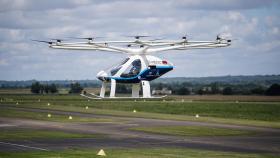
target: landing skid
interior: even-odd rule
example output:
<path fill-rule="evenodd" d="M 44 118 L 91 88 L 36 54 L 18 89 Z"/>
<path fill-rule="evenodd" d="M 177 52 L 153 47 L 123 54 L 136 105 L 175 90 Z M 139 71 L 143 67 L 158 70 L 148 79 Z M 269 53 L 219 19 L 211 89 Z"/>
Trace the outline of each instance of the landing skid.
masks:
<path fill-rule="evenodd" d="M 80 94 L 81 96 L 86 98 L 94 100 L 98 100 L 103 99 L 98 97 L 93 96 L 95 97 L 91 97 L 83 94 Z"/>
<path fill-rule="evenodd" d="M 101 97 L 93 93 L 88 93 L 92 96 L 83 95 L 85 94 L 80 94 L 81 96 L 86 98 L 95 100 L 106 99 L 159 99 L 167 97 L 167 95 L 156 97 L 153 96 L 149 97 Z"/>

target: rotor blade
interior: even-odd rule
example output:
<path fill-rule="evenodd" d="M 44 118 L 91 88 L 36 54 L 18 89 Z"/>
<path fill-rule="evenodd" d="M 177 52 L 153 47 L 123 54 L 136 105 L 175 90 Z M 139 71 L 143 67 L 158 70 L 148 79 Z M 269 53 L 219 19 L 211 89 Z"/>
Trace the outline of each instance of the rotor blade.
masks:
<path fill-rule="evenodd" d="M 232 38 L 232 35 L 229 33 L 223 32 L 225 33 L 220 33 L 216 36 L 216 40 L 227 40 Z"/>
<path fill-rule="evenodd" d="M 186 40 L 188 39 L 189 35 L 190 34 L 185 33 L 181 38 L 181 39 Z"/>
<path fill-rule="evenodd" d="M 146 37 L 150 37 L 152 36 L 142 35 L 131 35 L 133 36 L 129 35 L 131 36 L 125 36 L 128 37 L 135 37 L 133 38 L 138 39 Z"/>
<path fill-rule="evenodd" d="M 103 37 L 70 37 L 68 38 L 75 39 L 84 39 L 91 40 L 101 38 L 105 38 Z"/>
<path fill-rule="evenodd" d="M 217 42 L 218 40 L 222 40 L 222 37 L 221 39 L 220 35 L 219 33 L 216 37 Z"/>
<path fill-rule="evenodd" d="M 53 44 L 55 42 L 41 40 L 31 40 L 34 41 L 44 43 Z"/>
<path fill-rule="evenodd" d="M 65 40 L 63 39 L 61 39 L 51 38 L 49 39 L 53 40 L 57 42 L 61 42 Z"/>
<path fill-rule="evenodd" d="M 155 41 L 164 40 L 166 38 L 157 38 L 149 40 L 150 41 Z"/>

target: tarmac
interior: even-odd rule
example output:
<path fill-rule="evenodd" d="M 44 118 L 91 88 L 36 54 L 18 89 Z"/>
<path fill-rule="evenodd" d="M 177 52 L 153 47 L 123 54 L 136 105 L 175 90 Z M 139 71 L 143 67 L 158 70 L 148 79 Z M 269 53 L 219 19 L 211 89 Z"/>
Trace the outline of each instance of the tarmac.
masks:
<path fill-rule="evenodd" d="M 18 140 L 10 141 L 0 141 L 0 151 L 18 151 L 41 150 L 45 151 L 82 148 L 84 149 L 89 148 L 143 148 L 166 147 L 198 149 L 206 150 L 238 152 L 253 153 L 270 153 L 280 155 L 280 129 L 260 127 L 223 124 L 217 123 L 212 123 L 189 121 L 179 121 L 160 119 L 153 119 L 117 116 L 109 115 L 100 115 L 77 112 L 70 112 L 51 110 L 13 107 L 1 105 L 0 110 L 4 108 L 8 108 L 21 111 L 46 112 L 46 113 L 72 115 L 74 119 L 75 116 L 99 118 L 113 120 L 109 122 L 77 123 L 67 123 L 46 121 L 14 118 L 0 117 L 0 130 L 4 128 L 14 129 L 21 128 L 38 129 L 64 131 L 74 133 L 99 134 L 104 135 L 99 138 L 87 138 L 47 139 Z M 190 126 L 213 127 L 254 131 L 258 134 L 254 135 L 246 136 L 214 136 L 192 137 L 184 137 L 149 133 L 130 130 L 133 127 L 152 127 L 154 126 Z"/>

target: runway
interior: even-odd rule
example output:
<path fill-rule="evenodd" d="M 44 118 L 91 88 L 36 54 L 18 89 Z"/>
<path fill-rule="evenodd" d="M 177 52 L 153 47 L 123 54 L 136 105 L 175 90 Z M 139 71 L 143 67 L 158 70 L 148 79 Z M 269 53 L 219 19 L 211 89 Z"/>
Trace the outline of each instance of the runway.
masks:
<path fill-rule="evenodd" d="M 83 123 L 66 123 L 45 121 L 26 119 L 0 117 L 0 129 L 3 128 L 15 129 L 20 128 L 48 129 L 78 133 L 105 134 L 105 137 L 99 138 L 59 139 L 55 140 L 37 139 L 27 140 L 5 141 L 0 141 L 0 151 L 11 151 L 34 150 L 57 150 L 79 148 L 135 148 L 144 147 L 148 148 L 155 147 L 178 147 L 196 149 L 201 149 L 219 151 L 246 152 L 253 153 L 269 153 L 280 154 L 280 129 L 269 128 L 249 126 L 244 126 L 212 123 L 185 121 L 180 121 L 142 118 L 126 117 L 107 115 L 99 115 L 76 112 L 67 112 L 63 111 L 13 107 L 1 105 L 1 108 L 7 108 L 24 111 L 43 112 L 55 114 L 65 114 L 75 116 L 101 118 L 115 120 L 111 122 Z M 238 136 L 192 137 L 183 137 L 148 133 L 130 130 L 131 127 L 140 127 L 163 126 L 199 126 L 214 127 L 234 129 L 255 131 L 259 134 L 251 136 Z"/>

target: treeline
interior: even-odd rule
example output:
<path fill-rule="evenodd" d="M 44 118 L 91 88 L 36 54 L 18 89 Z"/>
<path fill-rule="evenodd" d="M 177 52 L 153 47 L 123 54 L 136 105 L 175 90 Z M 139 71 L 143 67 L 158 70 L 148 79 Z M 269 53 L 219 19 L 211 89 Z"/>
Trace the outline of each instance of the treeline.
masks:
<path fill-rule="evenodd" d="M 50 84 L 52 85 L 44 84 L 46 85 L 42 84 L 38 83 L 40 82 L 36 82 L 32 84 L 31 87 L 31 92 L 37 94 L 42 94 L 46 93 L 46 94 L 50 93 L 54 94 L 52 93 L 57 93 L 58 91 L 58 90 L 55 84 Z"/>
<path fill-rule="evenodd" d="M 194 85 L 206 85 L 204 86 L 214 83 L 220 83 L 232 85 L 259 85 L 264 87 L 265 88 L 275 83 L 280 84 L 280 75 L 256 75 L 254 76 L 229 76 L 207 77 L 182 77 L 164 78 L 160 78 L 153 81 L 151 82 L 154 83 L 166 83 L 171 84 L 176 83 L 181 84 L 186 83 L 190 83 Z M 54 84 L 59 88 L 70 88 L 72 83 L 78 83 L 83 87 L 91 87 L 95 88 L 100 87 L 101 83 L 99 80 L 53 80 L 51 81 L 39 81 L 40 83 L 45 85 L 47 84 L 49 85 Z M 6 81 L 0 80 L 0 88 L 30 88 L 33 83 L 38 81 L 35 80 L 17 81 Z"/>
<path fill-rule="evenodd" d="M 188 78 L 184 77 L 166 78 L 160 78 L 151 82 L 151 90 L 158 90 L 164 92 L 164 90 L 171 90 L 172 94 L 181 95 L 190 95 L 197 94 L 201 95 L 210 94 L 238 95 L 278 95 L 277 88 L 280 84 L 280 75 L 257 75 L 255 76 L 230 76 L 208 77 L 204 77 Z M 65 80 L 43 81 L 29 80 L 27 81 L 0 81 L 0 88 L 28 88 L 33 89 L 32 92 L 35 93 L 57 93 L 57 89 L 65 88 L 70 89 L 69 93 L 77 93 L 82 91 L 83 87 L 100 88 L 101 86 L 101 81 L 95 80 Z M 131 85 L 127 85 L 117 84 L 116 93 L 131 93 Z"/>
<path fill-rule="evenodd" d="M 209 95 L 213 94 L 234 95 L 269 95 L 273 96 L 280 95 L 280 84 L 273 84 L 267 87 L 259 85 L 253 84 L 234 84 L 234 85 L 215 82 L 210 84 L 203 85 L 199 84 L 194 84 L 187 82 L 181 83 L 151 83 L 152 90 L 171 90 L 172 94 L 179 95 Z M 39 82 L 34 82 L 31 86 L 31 92 L 33 93 L 40 94 L 57 93 L 58 91 L 56 84 L 47 85 L 49 84 L 42 84 Z M 118 93 L 131 93 L 131 85 L 127 84 L 117 84 L 116 91 Z M 69 93 L 80 93 L 83 91 L 83 87 L 77 82 L 75 83 L 71 83 Z M 140 91 L 141 94 L 141 88 Z"/>
<path fill-rule="evenodd" d="M 250 83 L 251 84 L 228 84 L 220 83 L 216 82 L 208 84 L 195 84 L 187 82 L 182 82 L 184 83 L 153 83 L 151 87 L 156 90 L 161 90 L 165 88 L 172 91 L 172 94 L 179 95 L 196 95 L 194 94 L 201 95 L 221 94 L 226 95 L 276 95 L 280 95 L 280 84 L 273 84 L 269 86 L 266 86 L 254 84 Z"/>
<path fill-rule="evenodd" d="M 99 87 L 100 85 L 100 81 L 96 80 L 60 80 L 42 81 L 33 80 L 19 81 L 6 81 L 0 80 L 0 88 L 31 88 L 31 85 L 36 82 L 40 82 L 40 84 L 47 85 L 55 84 L 57 87 L 58 88 L 70 88 L 72 83 L 78 83 L 83 87 Z"/>
<path fill-rule="evenodd" d="M 268 95 L 273 96 L 280 95 L 280 84 L 273 84 L 267 87 L 254 84 L 247 84 L 233 85 L 214 82 L 216 83 L 213 83 L 204 85 L 200 84 L 194 84 L 186 82 L 182 82 L 184 83 L 152 83 L 151 85 L 151 89 L 154 90 L 171 90 L 173 95 L 213 95 L 217 94 L 228 95 Z M 131 93 L 131 85 L 121 84 L 117 84 L 116 93 Z M 142 93 L 141 90 L 140 88 L 140 93 Z"/>
<path fill-rule="evenodd" d="M 52 93 L 50 94 L 58 93 L 58 90 L 57 85 L 53 84 L 55 83 L 49 85 L 47 84 L 43 84 L 39 82 L 36 82 L 32 83 L 32 84 L 30 88 L 31 92 L 35 94 L 47 94 Z M 83 88 L 80 84 L 76 82 L 77 83 L 72 83 L 70 84 L 70 88 L 69 93 L 81 93 L 83 89 Z"/>

